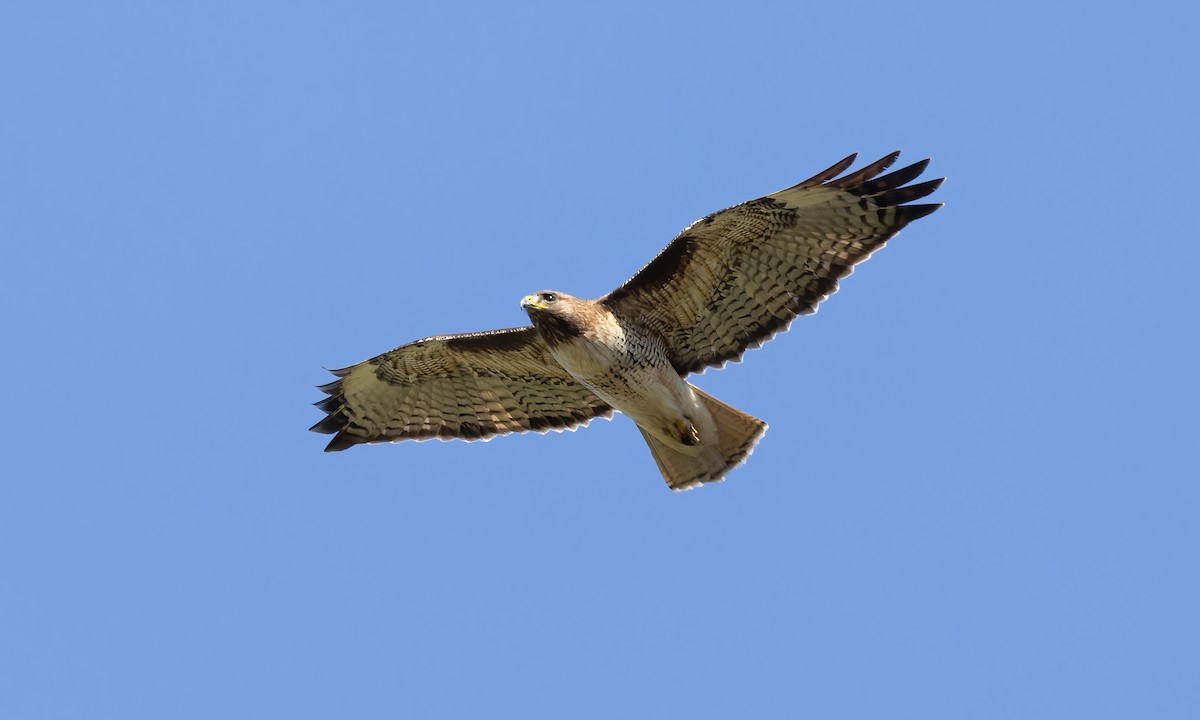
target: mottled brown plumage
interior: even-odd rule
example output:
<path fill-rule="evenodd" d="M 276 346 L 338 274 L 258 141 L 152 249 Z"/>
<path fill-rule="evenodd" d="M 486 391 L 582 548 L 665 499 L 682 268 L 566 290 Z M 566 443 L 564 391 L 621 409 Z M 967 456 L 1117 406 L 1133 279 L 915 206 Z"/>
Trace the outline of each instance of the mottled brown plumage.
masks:
<path fill-rule="evenodd" d="M 365 442 L 461 438 L 474 441 L 509 432 L 560 430 L 587 423 L 593 416 L 609 417 L 612 410 L 581 385 L 554 361 L 544 341 L 531 326 L 486 332 L 429 337 L 408 344 L 354 366 L 332 371 L 339 379 L 319 388 L 331 396 L 315 404 L 329 415 L 310 429 L 322 433 L 337 433 L 325 450 L 334 452 Z"/>
<path fill-rule="evenodd" d="M 925 160 L 871 181 L 900 155 L 896 152 L 842 179 L 825 182 L 853 163 L 853 155 L 812 178 L 780 192 L 714 213 L 690 225 L 632 279 L 600 300 L 615 311 L 638 316 L 648 328 L 663 334 L 672 350 L 672 360 L 680 372 L 694 372 L 732 360 L 786 328 L 797 315 L 813 313 L 820 302 L 837 290 L 839 280 L 910 222 L 935 211 L 941 204 L 897 206 L 932 193 L 943 181 L 939 179 L 907 187 L 899 187 L 920 175 L 929 161 Z"/>
<path fill-rule="evenodd" d="M 340 379 L 320 388 L 331 396 L 317 405 L 329 415 L 311 429 L 335 435 L 326 450 L 342 450 L 355 444 L 436 437 L 475 440 L 510 432 L 569 429 L 617 409 L 637 422 L 665 479 L 673 490 L 718 480 L 747 457 L 767 425 L 701 392 L 683 380 L 687 374 L 726 363 L 785 329 L 798 314 L 812 313 L 843 277 L 908 223 L 936 210 L 940 204 L 903 205 L 934 192 L 941 179 L 905 186 L 922 173 L 927 159 L 887 175 L 880 175 L 900 154 L 894 153 L 851 174 L 838 177 L 855 160 L 853 155 L 794 187 L 712 214 L 690 225 L 632 279 L 595 302 L 547 290 L 527 297 L 521 302 L 534 325 L 492 332 L 432 337 L 409 344 L 334 374 Z"/>

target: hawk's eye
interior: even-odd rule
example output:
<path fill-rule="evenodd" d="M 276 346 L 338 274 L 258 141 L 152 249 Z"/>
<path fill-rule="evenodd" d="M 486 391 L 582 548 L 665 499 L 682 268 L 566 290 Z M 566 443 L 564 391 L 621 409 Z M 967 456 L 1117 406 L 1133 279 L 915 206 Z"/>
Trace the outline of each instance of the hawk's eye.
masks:
<path fill-rule="evenodd" d="M 548 302 L 553 302 L 557 300 L 556 294 L 550 293 L 543 293 L 542 296 L 543 301 Z"/>

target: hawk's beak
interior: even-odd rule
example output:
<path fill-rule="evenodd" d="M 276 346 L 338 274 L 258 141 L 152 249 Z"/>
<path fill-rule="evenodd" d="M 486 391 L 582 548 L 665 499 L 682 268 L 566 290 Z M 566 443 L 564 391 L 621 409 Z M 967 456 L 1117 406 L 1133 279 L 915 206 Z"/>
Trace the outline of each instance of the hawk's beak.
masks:
<path fill-rule="evenodd" d="M 530 309 L 546 310 L 549 308 L 544 304 L 542 303 L 537 295 L 527 295 L 522 300 L 520 304 L 522 309 L 527 311 Z"/>

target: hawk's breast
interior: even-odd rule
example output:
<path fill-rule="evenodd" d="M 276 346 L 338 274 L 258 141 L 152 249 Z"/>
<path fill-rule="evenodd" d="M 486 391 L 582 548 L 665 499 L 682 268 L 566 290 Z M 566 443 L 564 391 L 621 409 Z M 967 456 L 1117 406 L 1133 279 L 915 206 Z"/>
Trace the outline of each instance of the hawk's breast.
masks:
<path fill-rule="evenodd" d="M 655 334 L 629 323 L 624 323 L 609 311 L 597 314 L 584 332 L 570 339 L 551 346 L 551 351 L 562 366 L 578 381 L 615 409 L 634 417 L 666 407 L 672 407 L 680 403 L 679 393 L 687 386 L 670 363 L 663 340 Z"/>

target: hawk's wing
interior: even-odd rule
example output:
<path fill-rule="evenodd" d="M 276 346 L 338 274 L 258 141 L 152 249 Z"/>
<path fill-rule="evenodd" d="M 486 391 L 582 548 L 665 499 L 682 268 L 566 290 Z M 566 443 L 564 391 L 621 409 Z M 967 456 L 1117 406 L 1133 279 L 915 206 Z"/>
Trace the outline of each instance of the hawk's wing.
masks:
<path fill-rule="evenodd" d="M 819 302 L 837 290 L 838 282 L 907 224 L 936 210 L 941 204 L 901 205 L 932 193 L 943 179 L 903 187 L 922 173 L 928 159 L 877 178 L 899 155 L 898 151 L 854 173 L 837 178 L 856 158 L 852 155 L 819 174 L 791 188 L 714 213 L 690 225 L 632 279 L 600 300 L 620 315 L 641 323 L 664 336 L 675 368 L 683 374 L 738 359 L 746 349 L 756 346 L 785 329 L 798 314 L 814 313 Z"/>
<path fill-rule="evenodd" d="M 355 444 L 431 438 L 478 440 L 510 432 L 560 430 L 586 423 L 595 416 L 610 417 L 612 409 L 562 369 L 532 326 L 487 332 L 429 337 L 400 347 L 359 364 L 332 372 L 340 378 L 319 388 L 331 396 L 315 404 L 329 415 L 310 429 L 335 436 L 325 450 L 340 451 Z"/>

